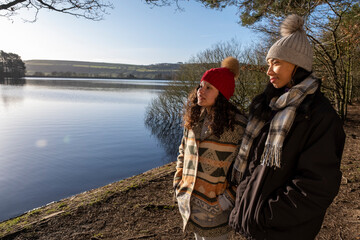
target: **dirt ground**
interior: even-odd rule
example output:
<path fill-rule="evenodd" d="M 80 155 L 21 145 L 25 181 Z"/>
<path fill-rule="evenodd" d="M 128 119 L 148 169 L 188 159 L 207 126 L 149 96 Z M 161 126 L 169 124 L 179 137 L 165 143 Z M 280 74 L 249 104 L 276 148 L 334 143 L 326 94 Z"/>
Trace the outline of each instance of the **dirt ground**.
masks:
<path fill-rule="evenodd" d="M 0 239 L 14 239 L 18 240 L 29 239 L 54 240 L 64 239 L 69 240 L 81 240 L 120 239 L 124 240 L 147 239 L 193 239 L 192 235 L 183 233 L 181 229 L 181 221 L 177 206 L 173 203 L 172 179 L 174 172 L 175 164 L 171 163 L 159 168 L 155 169 L 131 178 L 80 194 L 32 211 L 19 217 L 0 224 Z M 347 137 L 342 162 L 343 177 L 340 192 L 328 210 L 321 230 L 316 240 L 360 240 L 360 109 L 360 103 L 354 106 L 349 106 L 349 120 L 344 124 Z M 232 234 L 232 239 L 242 239 L 239 235 Z"/>

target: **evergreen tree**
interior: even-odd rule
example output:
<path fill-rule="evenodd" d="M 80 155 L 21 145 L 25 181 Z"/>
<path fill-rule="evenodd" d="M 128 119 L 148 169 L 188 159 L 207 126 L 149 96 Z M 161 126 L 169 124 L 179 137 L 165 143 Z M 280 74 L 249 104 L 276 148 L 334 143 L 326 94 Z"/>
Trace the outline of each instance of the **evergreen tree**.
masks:
<path fill-rule="evenodd" d="M 22 61 L 20 56 L 16 54 L 12 53 L 7 53 L 3 51 L 0 51 L 0 81 L 1 83 L 10 82 L 8 83 L 14 82 L 18 82 L 18 79 L 22 78 L 25 76 L 25 72 L 26 68 L 25 67 L 25 63 Z"/>

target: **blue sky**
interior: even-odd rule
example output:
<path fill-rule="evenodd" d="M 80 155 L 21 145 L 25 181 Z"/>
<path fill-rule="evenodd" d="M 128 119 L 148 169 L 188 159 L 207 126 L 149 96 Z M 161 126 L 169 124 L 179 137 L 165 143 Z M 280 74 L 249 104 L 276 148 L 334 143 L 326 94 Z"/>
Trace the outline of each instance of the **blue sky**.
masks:
<path fill-rule="evenodd" d="M 62 60 L 78 60 L 83 61 L 140 64 L 170 63 L 185 62 L 198 53 L 220 42 L 225 42 L 235 38 L 245 47 L 257 39 L 256 33 L 238 24 L 237 8 L 227 8 L 221 11 L 205 8 L 200 4 L 193 1 L 185 1 L 180 4 L 184 11 L 177 11 L 175 6 L 165 7 L 151 7 L 140 0 L 115 0 L 114 5 L 115 9 L 110 9 L 104 20 L 96 22 L 67 15 L 44 10 L 39 12 L 38 19 L 35 23 L 24 23 L 20 18 L 28 15 L 24 11 L 16 17 L 12 23 L 5 18 L 0 18 L 0 27 L 2 34 L 0 41 L 0 50 L 16 53 L 21 56 L 23 60 L 39 59 Z"/>

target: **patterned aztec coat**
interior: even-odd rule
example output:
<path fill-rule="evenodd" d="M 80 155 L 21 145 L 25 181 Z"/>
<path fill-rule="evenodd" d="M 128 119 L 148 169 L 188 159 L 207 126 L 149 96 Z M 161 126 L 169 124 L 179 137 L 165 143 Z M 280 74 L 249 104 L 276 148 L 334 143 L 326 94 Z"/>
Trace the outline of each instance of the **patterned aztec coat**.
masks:
<path fill-rule="evenodd" d="M 192 129 L 185 129 L 181 144 L 179 148 L 179 155 L 177 161 L 176 171 L 173 184 L 179 208 L 183 221 L 183 226 L 184 230 L 195 232 L 202 236 L 219 236 L 231 231 L 228 221 L 231 209 L 222 210 L 219 200 L 219 195 L 233 206 L 235 198 L 236 187 L 230 185 L 227 179 L 228 171 L 238 152 L 243 133 L 247 121 L 245 117 L 239 114 L 236 115 L 236 122 L 233 131 L 229 130 L 225 130 L 223 134 L 219 138 L 208 132 L 201 140 L 201 133 L 206 113 L 200 116 L 199 124 Z"/>

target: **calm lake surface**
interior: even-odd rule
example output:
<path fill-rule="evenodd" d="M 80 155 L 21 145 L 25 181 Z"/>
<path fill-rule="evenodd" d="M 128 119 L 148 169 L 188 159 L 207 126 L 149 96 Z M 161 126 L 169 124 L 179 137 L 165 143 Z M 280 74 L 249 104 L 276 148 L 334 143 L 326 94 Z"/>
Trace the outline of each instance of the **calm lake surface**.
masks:
<path fill-rule="evenodd" d="M 166 81 L 132 80 L 43 79 L 29 78 L 23 86 L 0 85 L 0 217 L 0 221 L 14 217 L 30 210 L 58 200 L 132 176 L 165 164 L 171 160 L 159 142 L 144 125 L 145 110 L 152 99 L 157 97 Z"/>

